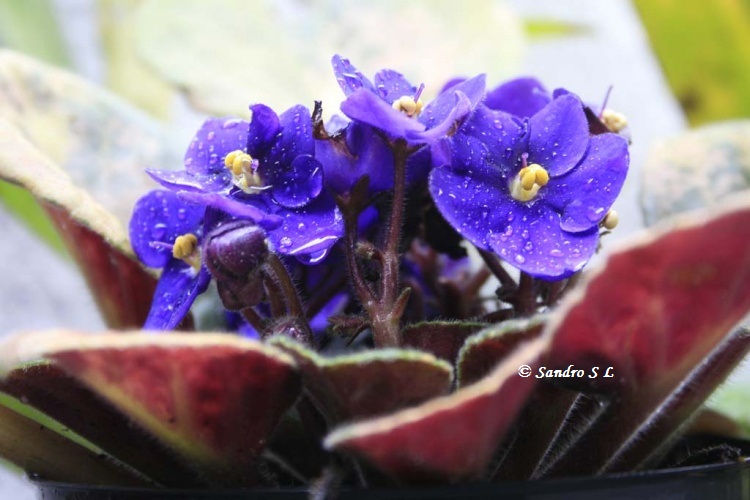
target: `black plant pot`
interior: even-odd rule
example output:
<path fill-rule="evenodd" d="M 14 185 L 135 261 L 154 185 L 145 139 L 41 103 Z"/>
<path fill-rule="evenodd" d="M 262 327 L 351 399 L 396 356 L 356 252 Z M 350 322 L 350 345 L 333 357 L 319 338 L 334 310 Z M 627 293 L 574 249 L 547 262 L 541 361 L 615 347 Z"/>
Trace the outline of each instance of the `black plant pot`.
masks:
<path fill-rule="evenodd" d="M 340 492 L 339 499 L 490 499 L 501 498 L 505 500 L 627 500 L 635 499 L 684 500 L 725 500 L 750 499 L 750 459 L 735 463 L 708 465 L 590 478 L 578 478 L 494 484 L 484 484 L 449 486 L 433 488 L 409 488 L 376 490 L 346 489 Z M 40 492 L 40 498 L 46 500 L 126 500 L 185 499 L 246 500 L 267 498 L 277 500 L 307 499 L 309 493 L 303 489 L 208 490 L 144 489 L 88 486 L 33 480 Z"/>

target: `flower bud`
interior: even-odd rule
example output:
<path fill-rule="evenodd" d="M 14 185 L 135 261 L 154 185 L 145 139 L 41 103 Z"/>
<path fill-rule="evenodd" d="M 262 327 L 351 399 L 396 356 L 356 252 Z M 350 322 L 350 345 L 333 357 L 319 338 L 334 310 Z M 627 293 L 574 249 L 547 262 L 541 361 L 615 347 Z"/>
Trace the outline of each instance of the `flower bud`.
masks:
<path fill-rule="evenodd" d="M 204 261 L 216 281 L 219 294 L 225 307 L 230 310 L 237 310 L 249 306 L 256 305 L 263 299 L 263 288 L 260 276 L 260 270 L 268 253 L 265 232 L 255 224 L 244 221 L 234 221 L 221 226 L 212 231 L 204 240 Z"/>

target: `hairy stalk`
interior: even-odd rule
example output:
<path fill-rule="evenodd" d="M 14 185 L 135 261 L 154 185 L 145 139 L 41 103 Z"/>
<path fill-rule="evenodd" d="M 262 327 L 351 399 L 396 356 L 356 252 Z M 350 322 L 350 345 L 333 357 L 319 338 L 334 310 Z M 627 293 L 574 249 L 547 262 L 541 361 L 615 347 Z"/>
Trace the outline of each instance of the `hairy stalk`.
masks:
<path fill-rule="evenodd" d="M 262 336 L 266 333 L 266 326 L 264 320 L 257 313 L 252 307 L 244 307 L 240 312 L 244 319 Z"/>
<path fill-rule="evenodd" d="M 515 281 L 506 270 L 505 270 L 496 256 L 490 252 L 477 248 L 479 254 L 485 263 L 487 267 L 500 282 L 502 286 L 510 288 L 516 288 L 517 286 Z"/>
<path fill-rule="evenodd" d="M 521 272 L 516 300 L 514 305 L 517 313 L 520 316 L 528 316 L 534 314 L 537 308 L 534 278 L 527 273 Z"/>
<path fill-rule="evenodd" d="M 276 254 L 270 253 L 267 258 L 266 265 L 275 282 L 280 288 L 286 303 L 286 309 L 289 315 L 297 320 L 296 326 L 299 326 L 302 335 L 310 345 L 315 345 L 315 340 L 308 321 L 305 315 L 305 311 L 296 288 L 290 276 L 286 267 L 281 260 Z"/>
<path fill-rule="evenodd" d="M 380 297 L 372 317 L 373 334 L 376 345 L 383 347 L 397 347 L 401 344 L 400 323 L 402 308 L 399 312 L 395 307 L 400 291 L 399 250 L 406 198 L 406 164 L 410 151 L 404 139 L 399 139 L 392 145 L 394 160 L 394 191 L 389 223 L 383 253 L 381 277 Z"/>

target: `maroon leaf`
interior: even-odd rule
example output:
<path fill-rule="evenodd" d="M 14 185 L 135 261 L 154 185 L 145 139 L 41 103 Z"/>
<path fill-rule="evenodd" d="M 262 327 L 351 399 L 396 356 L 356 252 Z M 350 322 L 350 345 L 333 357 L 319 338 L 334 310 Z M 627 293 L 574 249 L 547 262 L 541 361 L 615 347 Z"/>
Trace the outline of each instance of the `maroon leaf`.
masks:
<path fill-rule="evenodd" d="M 114 329 L 141 327 L 144 323 L 149 311 L 157 280 L 141 266 L 132 255 L 127 254 L 107 242 L 103 236 L 71 217 L 69 211 L 47 203 L 42 204 L 56 226 L 68 250 L 73 256 L 82 272 L 102 314 L 108 326 Z"/>
<path fill-rule="evenodd" d="M 441 359 L 454 363 L 459 351 L 468 337 L 489 325 L 485 323 L 469 322 L 433 321 L 417 323 L 406 327 L 402 330 L 403 345 L 431 353 Z"/>
<path fill-rule="evenodd" d="M 534 377 L 523 378 L 518 375 L 519 365 L 538 363 L 539 356 L 548 343 L 546 336 L 522 345 L 486 378 L 451 395 L 436 399 L 414 408 L 403 410 L 391 415 L 341 427 L 327 437 L 323 445 L 329 449 L 349 453 L 362 458 L 397 479 L 409 482 L 429 481 L 436 482 L 448 482 L 480 477 L 490 462 L 502 437 L 524 404 L 535 383 Z"/>
<path fill-rule="evenodd" d="M 163 486 L 190 486 L 200 484 L 194 470 L 178 460 L 177 455 L 137 426 L 133 426 L 129 419 L 60 368 L 52 363 L 38 363 L 11 371 L 4 380 L 0 380 L 0 390 L 23 401 L 28 405 L 51 417 L 117 459 Z"/>
<path fill-rule="evenodd" d="M 551 368 L 563 369 L 572 364 L 588 373 L 592 366 L 613 367 L 614 378 L 570 379 L 574 386 L 617 394 L 616 401 L 607 408 L 599 426 L 586 434 L 551 471 L 556 474 L 583 473 L 614 470 L 636 465 L 649 455 L 648 445 L 659 445 L 660 439 L 644 439 L 641 432 L 658 427 L 660 437 L 668 437 L 686 414 L 704 400 L 735 364 L 734 354 L 715 350 L 750 309 L 750 202 L 746 197 L 708 215 L 689 214 L 672 224 L 648 231 L 641 239 L 610 255 L 604 268 L 588 277 L 550 321 L 548 330 L 554 336 L 545 364 Z M 699 375 L 699 368 L 708 370 L 706 358 L 713 352 L 714 359 L 725 359 L 723 368 L 710 367 L 712 375 Z M 691 384 L 689 402 L 679 399 L 687 397 L 685 384 Z M 668 402 L 670 411 L 681 408 L 674 416 L 666 412 Z M 731 349 L 744 350 L 737 345 L 731 345 Z"/>
<path fill-rule="evenodd" d="M 431 398 L 448 393 L 453 379 L 453 370 L 451 365 L 424 352 L 395 349 L 383 349 L 366 351 L 361 353 L 327 358 L 320 356 L 287 337 L 277 335 L 271 342 L 294 357 L 303 375 L 305 389 L 322 413 L 333 423 L 379 415 L 419 404 Z"/>
<path fill-rule="evenodd" d="M 220 483 L 245 484 L 253 482 L 253 464 L 283 412 L 293 403 L 299 393 L 299 381 L 292 359 L 282 352 L 257 342 L 220 334 L 181 335 L 177 334 L 110 334 L 91 336 L 62 331 L 21 336 L 7 341 L 1 351 L 7 360 L 33 359 L 41 356 L 54 361 L 66 371 L 116 406 L 127 415 L 199 466 L 210 481 Z"/>
<path fill-rule="evenodd" d="M 537 316 L 530 319 L 509 320 L 492 327 L 487 328 L 482 332 L 469 338 L 465 343 L 458 356 L 457 368 L 458 374 L 458 382 L 461 387 L 474 383 L 487 375 L 501 362 L 515 350 L 519 343 L 539 337 L 546 320 L 545 316 Z"/>

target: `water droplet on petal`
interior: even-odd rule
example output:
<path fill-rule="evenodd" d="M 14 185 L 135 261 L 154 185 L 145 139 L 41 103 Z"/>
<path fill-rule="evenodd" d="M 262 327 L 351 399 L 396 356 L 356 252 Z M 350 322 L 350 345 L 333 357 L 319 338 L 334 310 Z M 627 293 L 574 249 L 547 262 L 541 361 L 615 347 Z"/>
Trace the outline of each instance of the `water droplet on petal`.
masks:
<path fill-rule="evenodd" d="M 153 240 L 161 240 L 165 236 L 167 229 L 166 224 L 162 223 L 157 223 L 152 227 L 151 232 L 151 236 Z"/>
<path fill-rule="evenodd" d="M 280 241 L 279 243 L 281 247 L 281 248 L 285 249 L 289 248 L 292 244 L 292 242 L 291 238 L 287 237 L 283 237 Z"/>
<path fill-rule="evenodd" d="M 523 264 L 526 262 L 526 258 L 521 255 L 522 254 L 516 254 L 516 257 L 515 255 L 514 259 L 517 264 Z"/>
<path fill-rule="evenodd" d="M 549 251 L 549 255 L 552 257 L 558 258 L 563 256 L 563 252 L 560 250 L 556 248 Z"/>
<path fill-rule="evenodd" d="M 213 131 L 209 131 L 207 135 L 207 140 L 212 141 L 215 137 L 215 132 Z"/>

